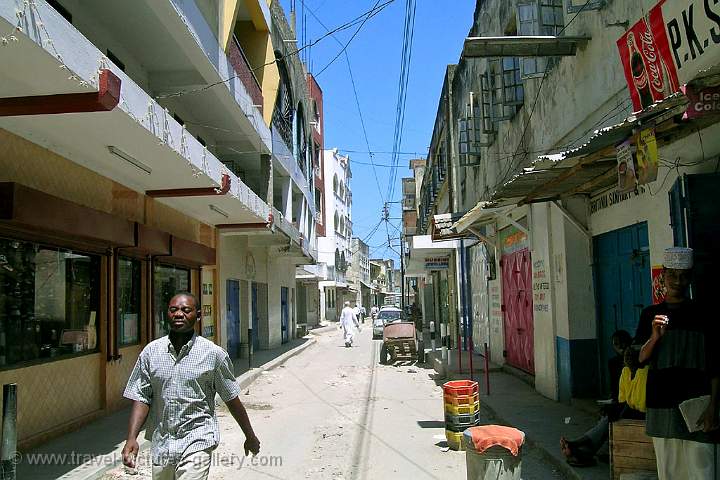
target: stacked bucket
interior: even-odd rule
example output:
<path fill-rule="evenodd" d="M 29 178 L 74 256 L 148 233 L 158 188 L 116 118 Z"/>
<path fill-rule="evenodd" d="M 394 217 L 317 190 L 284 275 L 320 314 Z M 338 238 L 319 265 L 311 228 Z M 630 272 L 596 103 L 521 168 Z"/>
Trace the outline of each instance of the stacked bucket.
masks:
<path fill-rule="evenodd" d="M 463 450 L 463 432 L 468 428 L 479 425 L 479 412 L 480 408 L 478 383 L 470 380 L 457 380 L 448 382 L 443 385 L 443 397 L 445 417 L 445 433 L 448 445 L 452 450 Z"/>

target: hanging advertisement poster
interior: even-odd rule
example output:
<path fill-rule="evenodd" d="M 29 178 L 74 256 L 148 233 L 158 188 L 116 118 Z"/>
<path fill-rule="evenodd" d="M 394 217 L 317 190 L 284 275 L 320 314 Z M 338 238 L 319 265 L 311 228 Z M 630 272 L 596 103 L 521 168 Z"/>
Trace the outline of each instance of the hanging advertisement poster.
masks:
<path fill-rule="evenodd" d="M 658 167 L 658 148 L 654 128 L 641 130 L 636 137 L 637 151 L 636 155 L 637 171 L 636 173 L 638 184 L 642 185 L 653 182 L 657 179 Z"/>
<path fill-rule="evenodd" d="M 708 87 L 699 91 L 687 85 L 683 90 L 690 102 L 687 110 L 684 115 L 683 119 L 690 119 L 710 115 L 716 115 L 720 113 L 720 87 Z"/>
<path fill-rule="evenodd" d="M 651 275 L 652 277 L 652 294 L 653 304 L 657 304 L 662 303 L 665 299 L 666 292 L 665 287 L 664 280 L 663 269 L 662 265 L 657 265 L 652 267 Z"/>
<path fill-rule="evenodd" d="M 717 64 L 720 60 L 720 3 L 713 1 L 689 0 L 661 0 L 642 18 L 629 29 L 617 42 L 635 112 L 638 111 L 680 90 L 680 87 L 696 77 L 700 71 L 705 70 Z"/>
<path fill-rule="evenodd" d="M 616 147 L 618 167 L 617 166 L 618 178 L 618 192 L 623 193 L 633 191 L 637 188 L 637 181 L 631 144 L 629 140 L 627 140 Z"/>

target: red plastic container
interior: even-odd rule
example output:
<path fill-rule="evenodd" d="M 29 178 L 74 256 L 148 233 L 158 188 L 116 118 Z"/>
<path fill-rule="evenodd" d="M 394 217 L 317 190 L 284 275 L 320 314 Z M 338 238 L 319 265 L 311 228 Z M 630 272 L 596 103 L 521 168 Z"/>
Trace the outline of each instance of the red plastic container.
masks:
<path fill-rule="evenodd" d="M 472 396 L 479 393 L 478 383 L 470 380 L 457 380 L 446 382 L 443 386 L 444 395 L 453 397 L 460 396 Z"/>

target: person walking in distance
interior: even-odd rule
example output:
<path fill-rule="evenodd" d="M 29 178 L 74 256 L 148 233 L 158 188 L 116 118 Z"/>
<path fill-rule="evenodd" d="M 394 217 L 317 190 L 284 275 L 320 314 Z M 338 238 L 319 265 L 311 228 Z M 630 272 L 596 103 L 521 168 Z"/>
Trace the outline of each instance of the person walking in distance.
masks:
<path fill-rule="evenodd" d="M 720 361 L 717 344 L 718 320 L 708 307 L 688 298 L 688 293 L 693 265 L 693 249 L 676 247 L 665 250 L 663 266 L 666 295 L 665 302 L 647 307 L 642 311 L 635 341 L 642 345 L 639 357 L 640 362 L 649 361 L 646 397 L 646 432 L 652 438 L 657 462 L 659 480 L 693 479 L 702 480 L 718 479 L 717 465 L 718 419 L 718 391 L 720 376 Z M 702 412 L 694 425 L 686 422 L 679 407 L 683 401 L 704 397 L 709 400 L 700 408 Z"/>
<path fill-rule="evenodd" d="M 203 480 L 208 478 L 212 452 L 219 443 L 219 429 L 215 411 L 215 393 L 223 400 L 245 435 L 244 454 L 259 453 L 260 444 L 253 430 L 245 408 L 239 398 L 239 387 L 236 382 L 230 358 L 225 350 L 195 333 L 194 326 L 201 312 L 196 296 L 183 291 L 175 295 L 169 302 L 168 317 L 169 334 L 150 343 L 141 351 L 123 395 L 133 401 L 126 442 L 122 451 L 123 463 L 130 468 L 134 467 L 138 450 L 137 436 L 150 413 L 155 428 L 147 427 L 147 436 L 151 433 L 152 479 L 157 480 Z"/>
<path fill-rule="evenodd" d="M 355 315 L 354 311 L 350 306 L 350 302 L 346 301 L 341 312 L 340 325 L 344 333 L 344 337 L 345 347 L 351 347 L 353 340 L 355 328 L 360 328 L 357 316 Z"/>

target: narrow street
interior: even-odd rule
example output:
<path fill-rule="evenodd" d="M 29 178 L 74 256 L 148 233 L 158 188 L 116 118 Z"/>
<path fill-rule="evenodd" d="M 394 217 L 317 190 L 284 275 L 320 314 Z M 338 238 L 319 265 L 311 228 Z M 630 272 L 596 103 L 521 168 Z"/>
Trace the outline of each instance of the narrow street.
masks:
<path fill-rule="evenodd" d="M 439 389 L 432 377 L 434 372 L 424 366 L 401 364 L 384 366 L 377 363 L 380 341 L 371 341 L 371 331 L 367 323 L 352 349 L 344 348 L 340 331 L 331 331 L 319 337 L 316 345 L 261 377 L 244 392 L 242 397 L 262 445 L 260 455 L 252 460 L 243 458 L 242 445 L 245 438 L 223 405 L 220 410 L 221 440 L 210 475 L 211 479 L 265 478 L 370 479 L 389 477 L 423 479 L 465 479 L 465 453 L 447 450 L 444 437 L 443 412 Z M 523 454 L 523 479 L 559 479 L 564 478 L 532 448 L 526 448 Z M 127 475 L 121 467 L 107 474 L 103 480 L 150 478 L 148 466 L 140 466 L 138 475 Z M 482 423 L 492 423 L 493 419 L 483 412 Z"/>

